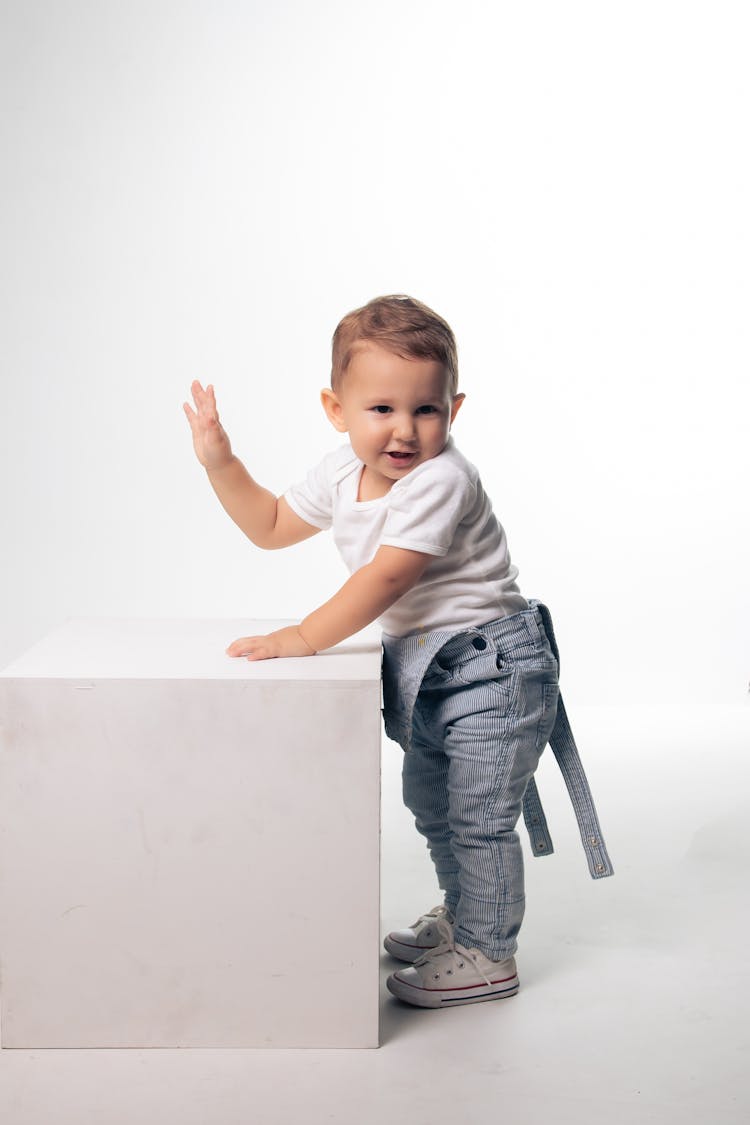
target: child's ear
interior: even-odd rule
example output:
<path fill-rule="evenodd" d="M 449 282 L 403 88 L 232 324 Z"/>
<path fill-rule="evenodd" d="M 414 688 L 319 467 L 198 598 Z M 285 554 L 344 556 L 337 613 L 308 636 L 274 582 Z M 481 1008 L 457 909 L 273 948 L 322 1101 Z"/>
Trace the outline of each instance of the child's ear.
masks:
<path fill-rule="evenodd" d="M 343 417 L 343 409 L 340 401 L 337 395 L 329 388 L 324 388 L 321 392 L 321 401 L 326 414 L 330 422 L 338 432 L 345 433 L 348 429 Z"/>
<path fill-rule="evenodd" d="M 461 393 L 454 396 L 451 408 L 451 425 L 454 420 L 465 398 L 465 394 Z"/>

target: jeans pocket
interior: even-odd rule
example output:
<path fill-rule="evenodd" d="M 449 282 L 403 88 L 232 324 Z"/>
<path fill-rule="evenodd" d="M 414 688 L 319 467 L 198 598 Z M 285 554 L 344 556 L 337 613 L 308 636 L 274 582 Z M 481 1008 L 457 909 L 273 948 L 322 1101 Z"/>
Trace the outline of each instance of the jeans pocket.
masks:
<path fill-rule="evenodd" d="M 513 664 L 504 660 L 498 655 L 495 662 L 494 674 L 486 679 L 485 685 L 494 698 L 495 705 L 501 714 L 506 715 L 510 713 L 514 705 L 517 688 L 517 671 Z"/>
<path fill-rule="evenodd" d="M 452 684 L 455 689 L 467 691 L 471 690 L 478 694 L 472 695 L 473 705 L 480 712 L 492 710 L 496 715 L 505 716 L 511 712 L 517 695 L 518 669 L 515 662 L 504 657 L 490 649 L 452 667 Z"/>

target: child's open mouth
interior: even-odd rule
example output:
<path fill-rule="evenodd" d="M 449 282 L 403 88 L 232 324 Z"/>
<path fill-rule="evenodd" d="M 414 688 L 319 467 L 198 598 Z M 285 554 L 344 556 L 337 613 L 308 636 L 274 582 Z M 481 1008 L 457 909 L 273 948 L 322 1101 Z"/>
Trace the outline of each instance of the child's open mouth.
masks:
<path fill-rule="evenodd" d="M 395 463 L 401 465 L 407 464 L 416 456 L 415 452 L 386 451 L 386 456 Z"/>

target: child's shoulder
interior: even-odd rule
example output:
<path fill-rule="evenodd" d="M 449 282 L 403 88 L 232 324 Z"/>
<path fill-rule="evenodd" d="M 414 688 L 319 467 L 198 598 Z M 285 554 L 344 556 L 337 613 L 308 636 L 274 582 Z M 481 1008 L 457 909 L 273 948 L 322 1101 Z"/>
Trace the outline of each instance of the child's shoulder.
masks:
<path fill-rule="evenodd" d="M 476 489 L 479 483 L 478 469 L 458 450 L 451 436 L 441 453 L 416 467 L 401 483 L 406 484 L 413 479 L 414 483 L 421 481 L 422 485 L 442 483 L 454 487 Z"/>
<path fill-rule="evenodd" d="M 347 443 L 332 450 L 323 457 L 318 466 L 318 470 L 326 477 L 331 485 L 335 485 L 361 468 L 361 463 L 355 454 L 350 444 Z"/>
<path fill-rule="evenodd" d="M 455 475 L 462 475 L 474 482 L 479 481 L 479 474 L 477 468 L 464 455 L 455 444 L 453 438 L 449 436 L 448 441 L 439 459 L 444 458 L 443 463 L 446 468 Z"/>

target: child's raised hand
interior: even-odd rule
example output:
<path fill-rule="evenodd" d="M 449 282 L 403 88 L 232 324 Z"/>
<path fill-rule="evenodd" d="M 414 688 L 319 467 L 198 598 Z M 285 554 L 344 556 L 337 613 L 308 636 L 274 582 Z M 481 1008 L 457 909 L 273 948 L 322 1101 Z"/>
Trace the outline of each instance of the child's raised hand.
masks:
<path fill-rule="evenodd" d="M 191 429 L 194 448 L 199 461 L 207 470 L 221 469 L 232 461 L 232 452 L 229 439 L 219 420 L 213 386 L 209 385 L 204 389 L 198 380 L 194 380 L 191 386 L 191 391 L 196 410 L 186 402 L 182 405 Z"/>

